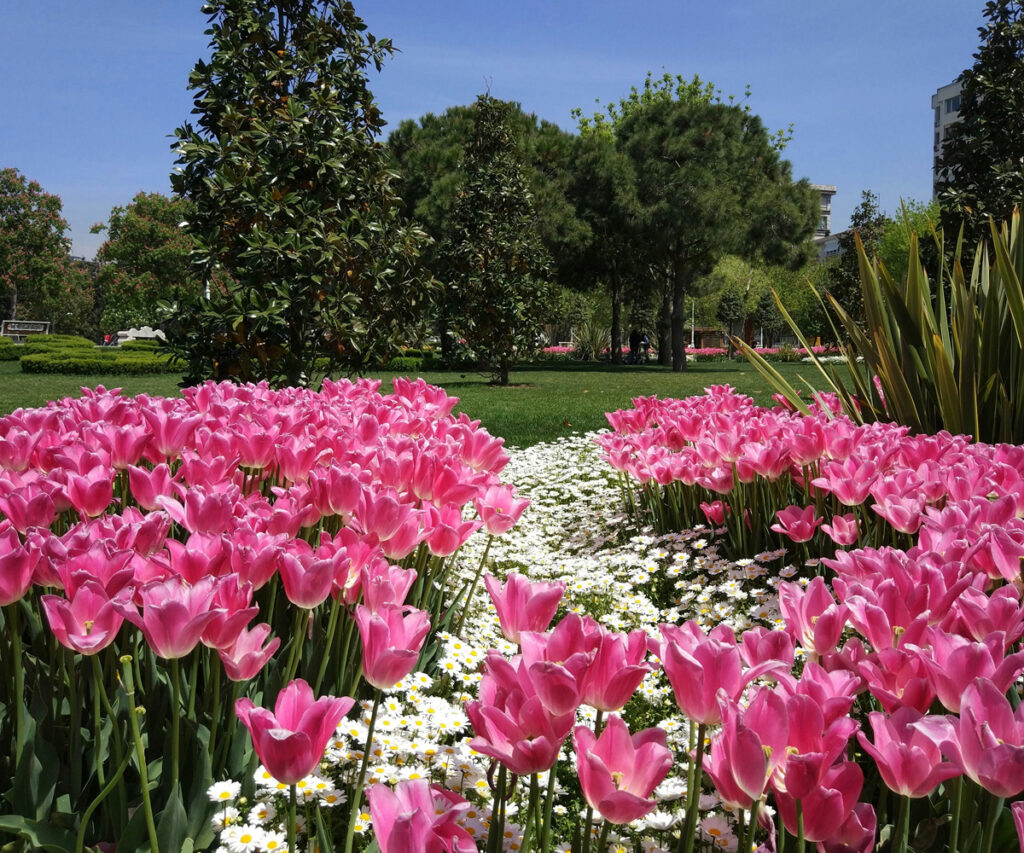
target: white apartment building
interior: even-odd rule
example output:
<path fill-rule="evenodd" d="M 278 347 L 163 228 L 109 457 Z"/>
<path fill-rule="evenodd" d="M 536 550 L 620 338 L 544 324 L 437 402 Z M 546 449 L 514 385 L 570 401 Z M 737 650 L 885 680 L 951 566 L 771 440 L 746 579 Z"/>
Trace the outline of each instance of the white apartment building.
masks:
<path fill-rule="evenodd" d="M 940 185 L 940 176 L 938 172 L 938 166 L 941 156 L 943 145 L 951 127 L 959 118 L 962 84 L 957 80 L 938 89 L 931 99 L 934 119 L 933 166 L 933 198 L 937 195 Z"/>
<path fill-rule="evenodd" d="M 812 188 L 820 192 L 820 217 L 818 227 L 812 240 L 818 250 L 819 260 L 823 261 L 839 253 L 837 235 L 832 235 L 831 224 L 831 201 L 837 190 L 836 185 L 825 185 L 811 184 Z"/>

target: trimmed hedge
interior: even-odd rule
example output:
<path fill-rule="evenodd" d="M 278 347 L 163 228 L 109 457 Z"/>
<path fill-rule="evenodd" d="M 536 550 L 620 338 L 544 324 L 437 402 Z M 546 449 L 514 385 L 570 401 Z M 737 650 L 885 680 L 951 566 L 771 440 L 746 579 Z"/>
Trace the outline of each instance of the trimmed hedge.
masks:
<path fill-rule="evenodd" d="M 124 352 L 129 351 L 140 352 L 154 352 L 161 343 L 154 339 L 136 339 L 132 340 L 126 340 L 116 347 L 117 350 Z"/>
<path fill-rule="evenodd" d="M 36 374 L 58 374 L 81 375 L 105 374 L 118 375 L 141 375 L 163 373 L 181 373 L 181 367 L 172 360 L 165 357 L 138 352 L 119 354 L 110 349 L 96 348 L 92 351 L 72 349 L 39 353 L 23 356 L 20 361 L 22 372 Z"/>
<path fill-rule="evenodd" d="M 86 339 L 63 341 L 44 341 L 29 339 L 18 348 L 20 357 L 39 354 L 60 352 L 65 353 L 89 353 L 100 348 Z"/>
<path fill-rule="evenodd" d="M 384 369 L 391 371 L 404 372 L 422 371 L 424 359 L 420 357 L 400 356 L 392 359 L 384 365 Z"/>
<path fill-rule="evenodd" d="M 4 337 L 0 337 L 0 361 L 14 361 L 18 360 L 21 354 L 21 348 L 8 338 Z"/>

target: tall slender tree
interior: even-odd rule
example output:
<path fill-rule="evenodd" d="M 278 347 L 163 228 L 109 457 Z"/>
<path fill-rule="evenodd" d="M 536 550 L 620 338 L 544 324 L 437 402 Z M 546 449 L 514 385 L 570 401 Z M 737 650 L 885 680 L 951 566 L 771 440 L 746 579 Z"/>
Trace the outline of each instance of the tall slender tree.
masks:
<path fill-rule="evenodd" d="M 196 206 L 187 228 L 197 241 L 193 257 L 202 280 L 211 282 L 219 269 L 230 276 L 222 287 L 211 286 L 207 297 L 177 308 L 176 347 L 188 360 L 190 381 L 207 377 L 269 380 L 275 383 L 306 384 L 317 368 L 359 370 L 380 359 L 414 326 L 426 306 L 428 291 L 418 277 L 417 256 L 424 235 L 405 225 L 382 144 L 377 139 L 384 123 L 367 84 L 368 68 L 379 69 L 393 50 L 389 40 L 372 37 L 348 0 L 214 0 L 203 7 L 209 23 L 211 60 L 198 62 L 190 76 L 195 120 L 177 129 L 178 168 L 172 176 L 172 187 Z"/>
<path fill-rule="evenodd" d="M 541 241 L 520 147 L 511 118 L 515 105 L 482 94 L 474 104 L 473 133 L 462 164 L 465 177 L 452 211 L 453 228 L 449 243 L 443 248 L 452 272 L 445 298 L 454 328 L 474 350 L 481 366 L 491 371 L 496 384 L 508 385 L 510 368 L 518 360 L 536 349 L 551 303 L 550 258 Z"/>

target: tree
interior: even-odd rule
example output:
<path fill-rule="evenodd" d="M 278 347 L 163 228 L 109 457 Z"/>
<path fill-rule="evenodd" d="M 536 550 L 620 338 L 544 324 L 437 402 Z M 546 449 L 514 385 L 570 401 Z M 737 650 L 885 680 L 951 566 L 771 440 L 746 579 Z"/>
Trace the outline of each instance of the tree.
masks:
<path fill-rule="evenodd" d="M 101 327 L 108 330 L 155 324 L 159 316 L 157 306 L 158 301 L 185 298 L 190 290 L 194 295 L 200 286 L 191 267 L 192 238 L 180 226 L 192 218 L 194 206 L 185 199 L 154 193 L 139 192 L 130 204 L 113 208 L 108 223 L 93 226 L 92 233 L 107 232 L 107 238 L 96 253 L 100 266 L 97 278 L 98 291 L 102 301 Z"/>
<path fill-rule="evenodd" d="M 958 120 L 943 143 L 939 174 L 944 186 L 939 195 L 946 234 L 955 236 L 963 222 L 968 237 L 974 240 L 987 235 L 989 216 L 999 222 L 1008 218 L 1014 207 L 1024 201 L 1024 4 L 1019 0 L 988 0 L 984 10 L 985 26 L 979 28 L 981 43 L 972 66 L 959 76 L 962 87 Z"/>
<path fill-rule="evenodd" d="M 43 190 L 38 182 L 29 180 L 15 168 L 0 169 L 0 304 L 4 319 L 51 321 L 53 331 L 84 332 L 92 300 L 89 278 L 73 265 L 70 254 L 71 242 L 66 235 L 68 225 L 62 214 L 62 202 L 60 198 Z"/>
<path fill-rule="evenodd" d="M 924 203 L 911 199 L 901 203 L 900 215 L 893 219 L 887 219 L 883 225 L 877 248 L 878 257 L 885 265 L 894 280 L 901 283 L 907 274 L 910 252 L 910 236 L 916 234 L 920 259 L 931 278 L 936 281 L 939 259 L 933 231 L 940 227 L 941 209 L 937 200 Z"/>
<path fill-rule="evenodd" d="M 210 282 L 219 269 L 231 277 L 205 297 L 179 307 L 173 341 L 189 364 L 188 379 L 230 377 L 305 385 L 316 368 L 359 370 L 384 358 L 420 322 L 430 294 L 415 264 L 424 236 L 404 223 L 382 144 L 376 141 L 384 122 L 367 86 L 367 68 L 379 69 L 393 50 L 390 41 L 372 37 L 348 0 L 216 0 L 205 5 L 212 58 L 197 63 L 190 77 L 196 124 L 187 123 L 176 131 L 179 169 L 172 175 L 172 188 L 196 206 L 186 230 L 197 240 L 193 256 L 200 280 Z"/>
<path fill-rule="evenodd" d="M 868 189 L 861 192 L 861 200 L 851 216 L 850 228 L 838 237 L 839 257 L 828 266 L 827 290 L 853 319 L 859 323 L 864 323 L 864 309 L 856 241 L 858 236 L 869 259 L 878 255 L 881 238 L 890 221 L 879 208 L 877 195 Z"/>
<path fill-rule="evenodd" d="M 456 223 L 452 212 L 467 180 L 462 164 L 474 133 L 475 106 L 453 106 L 440 115 L 429 113 L 417 120 L 404 120 L 389 137 L 387 147 L 400 178 L 397 189 L 403 200 L 405 215 L 423 228 L 433 241 L 422 253 L 423 265 L 444 283 L 454 275 L 447 249 L 453 244 Z M 585 232 L 566 196 L 566 187 L 571 171 L 570 160 L 574 138 L 554 124 L 524 112 L 518 104 L 512 103 L 508 119 L 509 125 L 521 153 L 527 185 L 534 207 L 536 229 L 548 251 L 558 260 L 558 268 L 566 270 L 566 280 L 573 279 L 575 250 Z M 441 300 L 436 323 L 438 335 L 447 354 L 452 349 L 452 324 Z"/>
<path fill-rule="evenodd" d="M 806 181 L 793 182 L 789 163 L 781 158 L 759 119 L 744 108 L 725 104 L 657 100 L 625 116 L 616 130 L 616 142 L 631 161 L 636 178 L 639 213 L 635 220 L 634 238 L 645 254 L 653 282 L 660 287 L 669 311 L 672 369 L 681 371 L 686 366 L 683 330 L 686 317 L 686 299 L 695 280 L 709 272 L 719 258 L 730 253 L 765 263 L 787 263 L 798 267 L 806 257 L 806 244 L 818 219 L 818 196 Z"/>
<path fill-rule="evenodd" d="M 548 274 L 551 262 L 537 231 L 535 214 L 512 118 L 514 105 L 482 94 L 475 103 L 473 134 L 463 162 L 465 180 L 452 211 L 453 237 L 444 249 L 453 273 L 445 296 L 455 331 L 464 337 L 483 367 L 492 371 L 496 384 L 508 385 L 510 368 L 518 358 L 536 349 L 552 295 Z"/>

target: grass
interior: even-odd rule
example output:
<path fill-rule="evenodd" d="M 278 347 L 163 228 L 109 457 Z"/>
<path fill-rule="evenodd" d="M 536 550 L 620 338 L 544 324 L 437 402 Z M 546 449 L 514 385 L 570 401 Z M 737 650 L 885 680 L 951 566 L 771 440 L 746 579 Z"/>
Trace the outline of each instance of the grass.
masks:
<path fill-rule="evenodd" d="M 510 387 L 491 387 L 487 376 L 469 372 L 424 372 L 423 378 L 460 398 L 459 410 L 481 421 L 492 434 L 505 437 L 507 445 L 529 446 L 575 432 L 587 432 L 608 426 L 603 413 L 630 406 L 633 398 L 641 396 L 683 397 L 701 393 L 706 386 L 727 383 L 763 404 L 770 403 L 771 389 L 749 364 L 741 362 L 691 363 L 687 372 L 677 374 L 659 366 L 615 366 L 607 364 L 570 364 L 527 366 L 513 371 Z M 21 374 L 17 362 L 0 362 L 0 415 L 21 407 L 43 406 L 48 400 L 80 395 L 80 387 L 121 387 L 125 394 L 177 395 L 179 378 L 169 374 L 135 377 L 39 375 Z M 801 363 L 776 365 L 782 375 L 796 387 L 804 387 L 801 377 L 812 381 L 817 378 L 813 366 Z M 375 373 L 387 389 L 394 373 Z"/>

